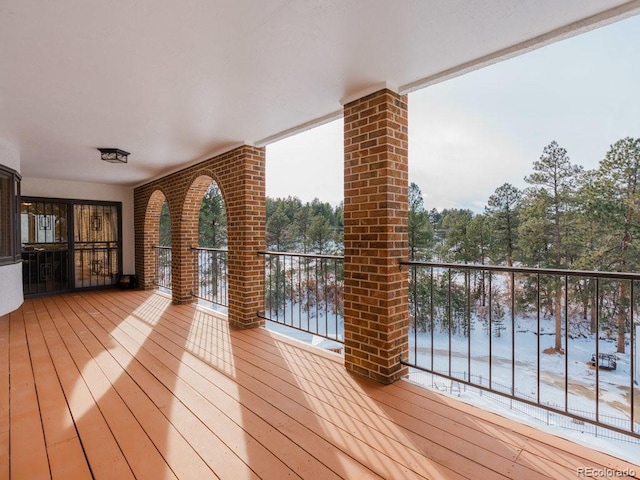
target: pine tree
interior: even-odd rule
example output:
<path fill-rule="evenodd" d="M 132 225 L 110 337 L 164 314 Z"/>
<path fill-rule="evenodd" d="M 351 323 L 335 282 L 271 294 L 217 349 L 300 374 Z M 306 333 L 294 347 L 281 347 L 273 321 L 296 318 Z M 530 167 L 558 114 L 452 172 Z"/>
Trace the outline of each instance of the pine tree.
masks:
<path fill-rule="evenodd" d="M 597 266 L 609 270 L 625 272 L 637 270 L 639 265 L 640 245 L 640 140 L 628 137 L 618 141 L 612 145 L 597 170 L 591 191 L 592 195 L 587 198 L 588 209 L 600 226 L 599 244 L 596 252 Z M 617 319 L 617 349 L 619 353 L 625 353 L 625 338 L 629 301 L 626 282 L 620 281 L 617 287 L 616 315 Z"/>
<path fill-rule="evenodd" d="M 302 244 L 303 253 L 307 253 L 308 248 L 310 240 L 309 239 L 309 231 L 311 226 L 312 220 L 312 216 L 310 207 L 307 204 L 298 210 L 295 214 L 294 222 L 295 230 L 297 234 L 297 238 Z"/>
<path fill-rule="evenodd" d="M 165 201 L 162 206 L 160 215 L 159 224 L 159 246 L 171 247 L 171 221 L 169 207 L 168 203 Z"/>
<path fill-rule="evenodd" d="M 290 232 L 289 230 L 290 220 L 286 215 L 284 207 L 280 205 L 267 221 L 266 228 L 266 239 L 269 246 L 277 251 L 282 251 L 288 247 L 290 238 Z"/>
<path fill-rule="evenodd" d="M 508 266 L 513 266 L 513 261 L 515 256 L 517 244 L 517 234 L 519 222 L 519 212 L 522 200 L 522 192 L 511 184 L 506 183 L 496 189 L 494 193 L 489 197 L 485 210 L 485 214 L 488 218 L 492 232 L 491 257 L 493 261 L 499 264 L 504 262 Z"/>
<path fill-rule="evenodd" d="M 543 261 L 544 267 L 567 268 L 570 264 L 571 255 L 567 247 L 567 237 L 562 235 L 570 230 L 571 214 L 574 210 L 575 196 L 578 185 L 578 181 L 582 168 L 571 163 L 570 159 L 565 149 L 559 146 L 555 140 L 545 147 L 539 161 L 533 162 L 534 173 L 524 178 L 532 187 L 526 193 L 531 197 L 529 205 L 538 210 L 542 210 L 543 218 L 528 215 L 521 232 L 540 240 L 544 237 L 545 243 Z M 555 336 L 554 349 L 558 352 L 562 352 L 562 286 L 560 282 L 554 282 L 553 289 L 553 301 L 555 320 Z"/>
<path fill-rule="evenodd" d="M 489 250 L 492 243 L 491 237 L 492 235 L 487 217 L 481 214 L 474 215 L 468 226 L 466 235 L 467 237 L 466 241 L 469 261 L 482 265 L 487 264 Z M 477 286 L 476 290 L 476 297 L 481 300 L 482 305 L 486 305 L 486 270 L 480 270 L 479 277 L 479 282 L 477 272 L 473 273 L 474 282 Z"/>
<path fill-rule="evenodd" d="M 411 260 L 423 260 L 429 257 L 428 252 L 433 244 L 433 230 L 427 213 L 425 209 L 421 190 L 418 185 L 412 182 L 409 187 L 408 200 L 409 207 L 408 218 L 408 231 L 409 255 Z"/>
<path fill-rule="evenodd" d="M 204 195 L 199 215 L 199 245 L 204 247 L 217 248 L 226 246 L 227 240 L 227 225 L 225 207 L 220 190 L 214 181 Z"/>
<path fill-rule="evenodd" d="M 476 257 L 473 247 L 470 243 L 467 231 L 470 225 L 473 215 L 472 211 L 467 209 L 445 209 L 442 213 L 442 218 L 440 224 L 440 230 L 443 235 L 443 241 L 440 249 L 442 257 L 449 261 L 464 263 L 473 262 Z"/>
<path fill-rule="evenodd" d="M 320 254 L 324 254 L 334 240 L 334 230 L 327 218 L 319 214 L 313 217 L 309 229 L 309 238 L 311 246 Z"/>

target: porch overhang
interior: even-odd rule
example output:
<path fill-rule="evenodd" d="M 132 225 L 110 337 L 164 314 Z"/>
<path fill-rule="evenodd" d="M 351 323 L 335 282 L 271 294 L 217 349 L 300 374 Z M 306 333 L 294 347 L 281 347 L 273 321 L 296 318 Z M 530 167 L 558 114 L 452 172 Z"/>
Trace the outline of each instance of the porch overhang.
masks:
<path fill-rule="evenodd" d="M 23 176 L 71 181 L 138 185 L 245 144 L 258 145 L 341 114 L 341 101 L 358 98 L 384 87 L 404 93 L 639 12 L 639 0 L 586 0 L 513 2 L 509 0 L 443 2 L 433 1 L 392 2 L 363 0 L 341 3 L 319 0 L 300 2 L 254 0 L 176 3 L 171 1 L 93 2 L 80 5 L 70 0 L 48 3 L 9 0 L 0 8 L 0 62 L 4 74 L 0 78 L 0 136 L 20 150 Z M 134 152 L 128 165 L 112 165 L 100 161 L 95 149 L 106 144 Z"/>

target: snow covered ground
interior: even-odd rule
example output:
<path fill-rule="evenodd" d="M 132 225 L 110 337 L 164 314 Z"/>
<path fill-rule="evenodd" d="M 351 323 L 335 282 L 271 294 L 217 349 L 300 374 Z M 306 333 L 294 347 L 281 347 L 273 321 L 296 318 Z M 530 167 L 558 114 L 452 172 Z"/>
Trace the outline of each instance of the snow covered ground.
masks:
<path fill-rule="evenodd" d="M 521 398 L 590 419 L 599 421 L 622 429 L 631 429 L 631 390 L 634 397 L 634 432 L 640 433 L 640 387 L 634 383 L 631 374 L 631 348 L 628 344 L 625 354 L 616 353 L 615 342 L 600 338 L 598 352 L 615 354 L 617 359 L 616 370 L 595 369 L 589 363 L 596 350 L 595 335 L 577 338 L 563 338 L 564 354 L 542 352 L 553 347 L 553 321 L 542 319 L 539 336 L 535 319 L 519 318 L 515 320 L 515 338 L 509 321 L 500 337 L 489 336 L 480 322 L 476 322 L 469 338 L 445 333 L 410 333 L 410 362 L 446 375 L 458 378 Z M 507 416 L 513 416 L 520 420 L 637 463 L 640 458 L 640 440 L 562 415 L 417 370 L 412 370 L 410 377 L 413 381 Z M 599 392 L 596 406 L 596 384 Z"/>

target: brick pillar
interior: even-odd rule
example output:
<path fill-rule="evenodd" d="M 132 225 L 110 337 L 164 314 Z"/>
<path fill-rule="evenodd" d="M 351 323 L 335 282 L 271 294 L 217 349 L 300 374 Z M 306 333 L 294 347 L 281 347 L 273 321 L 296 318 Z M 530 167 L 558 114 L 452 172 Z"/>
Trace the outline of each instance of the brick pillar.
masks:
<path fill-rule="evenodd" d="M 154 284 L 155 276 L 155 263 L 156 259 L 153 247 L 159 245 L 159 220 L 163 203 L 165 202 L 165 197 L 162 191 L 150 188 L 142 194 L 137 193 L 134 197 L 135 201 L 134 206 L 135 240 L 135 271 L 138 277 L 139 283 L 139 287 L 146 290 L 156 288 Z"/>
<path fill-rule="evenodd" d="M 172 300 L 174 304 L 181 304 L 196 303 L 198 298 L 194 296 L 197 276 L 194 254 L 192 248 L 198 246 L 198 225 L 199 205 L 191 208 L 181 197 L 180 208 L 170 209 L 172 230 L 171 247 L 172 245 L 171 260 L 172 284 Z M 186 196 L 189 192 L 181 192 Z"/>
<path fill-rule="evenodd" d="M 264 325 L 264 320 L 257 317 L 257 312 L 264 310 L 264 259 L 256 253 L 265 248 L 265 223 L 266 219 L 265 182 L 265 148 L 244 146 L 233 150 L 225 161 L 229 179 L 228 183 L 222 182 L 227 187 L 225 201 L 227 210 L 228 260 L 228 313 L 230 325 L 236 328 L 251 328 Z"/>
<path fill-rule="evenodd" d="M 385 89 L 344 105 L 344 143 L 345 159 L 344 182 L 344 248 L 345 252 L 344 281 L 345 365 L 348 370 L 384 383 L 391 383 L 406 374 L 406 368 L 399 363 L 400 357 L 408 359 L 408 273 L 400 269 L 399 262 L 408 256 L 407 220 L 408 202 L 408 133 L 407 98 Z"/>

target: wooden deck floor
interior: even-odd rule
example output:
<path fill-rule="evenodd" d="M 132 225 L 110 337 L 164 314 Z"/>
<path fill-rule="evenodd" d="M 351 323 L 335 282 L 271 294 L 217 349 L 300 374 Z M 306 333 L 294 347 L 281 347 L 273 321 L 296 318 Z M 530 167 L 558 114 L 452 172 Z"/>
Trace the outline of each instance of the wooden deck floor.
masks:
<path fill-rule="evenodd" d="M 640 471 L 639 467 L 401 381 L 384 387 L 347 374 L 339 357 L 298 344 L 262 329 L 243 331 L 229 330 L 223 318 L 193 306 L 173 306 L 165 296 L 148 292 L 102 291 L 27 300 L 21 309 L 0 319 L 0 479 L 167 478 L 194 479 L 297 478 L 323 479 L 498 478 L 577 478 L 578 467 Z"/>

